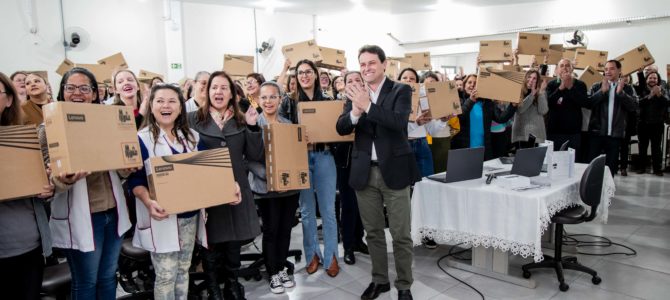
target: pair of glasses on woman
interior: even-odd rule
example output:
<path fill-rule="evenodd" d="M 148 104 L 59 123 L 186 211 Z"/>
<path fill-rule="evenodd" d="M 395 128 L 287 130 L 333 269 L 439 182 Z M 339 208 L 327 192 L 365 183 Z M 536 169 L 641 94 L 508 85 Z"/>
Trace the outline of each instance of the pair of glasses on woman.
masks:
<path fill-rule="evenodd" d="M 71 84 L 65 84 L 63 87 L 64 91 L 68 93 L 73 93 L 77 90 L 79 90 L 80 93 L 85 94 L 91 93 L 93 90 L 93 88 L 89 85 L 82 85 L 78 86 Z"/>

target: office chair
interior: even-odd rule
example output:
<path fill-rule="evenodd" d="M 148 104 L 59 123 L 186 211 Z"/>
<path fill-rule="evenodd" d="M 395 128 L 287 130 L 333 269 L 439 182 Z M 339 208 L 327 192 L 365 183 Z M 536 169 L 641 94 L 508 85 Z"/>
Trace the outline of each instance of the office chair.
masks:
<path fill-rule="evenodd" d="M 47 259 L 47 265 L 44 267 L 42 284 L 40 292 L 41 297 L 52 297 L 58 300 L 64 300 L 70 295 L 71 273 L 67 262 L 59 262 L 57 258 L 56 252 L 51 258 L 55 259 Z"/>
<path fill-rule="evenodd" d="M 569 207 L 558 212 L 550 220 L 556 224 L 555 229 L 555 257 L 545 256 L 544 261 L 536 263 L 530 263 L 522 266 L 523 274 L 523 278 L 530 278 L 531 274 L 529 270 L 537 268 L 553 268 L 557 275 L 559 283 L 559 289 L 564 292 L 569 289 L 569 285 L 564 282 L 563 270 L 567 269 L 579 271 L 587 273 L 592 276 L 592 283 L 596 285 L 601 284 L 601 278 L 597 276 L 597 272 L 578 263 L 576 258 L 572 257 L 568 258 L 562 258 L 562 250 L 563 230 L 564 224 L 576 224 L 592 221 L 596 216 L 597 209 L 600 204 L 605 166 L 605 155 L 601 155 L 593 160 L 586 169 L 581 179 L 579 189 L 580 198 L 586 205 L 590 207 L 590 214 L 583 205 L 573 207 Z"/>

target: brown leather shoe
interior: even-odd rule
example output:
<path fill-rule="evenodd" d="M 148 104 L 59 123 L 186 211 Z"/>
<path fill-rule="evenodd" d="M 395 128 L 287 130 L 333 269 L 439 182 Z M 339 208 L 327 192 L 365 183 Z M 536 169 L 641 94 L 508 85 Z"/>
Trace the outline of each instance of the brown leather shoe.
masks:
<path fill-rule="evenodd" d="M 312 274 L 316 272 L 318 269 L 320 262 L 318 255 L 314 255 L 313 258 L 309 264 L 307 265 L 306 270 L 308 274 Z"/>
<path fill-rule="evenodd" d="M 338 275 L 339 271 L 339 266 L 337 260 L 338 259 L 334 256 L 333 255 L 332 261 L 326 272 L 330 277 L 335 277 Z"/>

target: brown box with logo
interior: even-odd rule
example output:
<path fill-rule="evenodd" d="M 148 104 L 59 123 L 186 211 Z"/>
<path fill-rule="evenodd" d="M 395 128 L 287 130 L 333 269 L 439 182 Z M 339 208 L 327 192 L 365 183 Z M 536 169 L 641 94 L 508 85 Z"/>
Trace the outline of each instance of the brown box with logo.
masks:
<path fill-rule="evenodd" d="M 517 47 L 520 54 L 537 55 L 542 56 L 549 54 L 550 38 L 550 34 L 539 34 L 533 33 L 519 32 L 518 35 Z"/>
<path fill-rule="evenodd" d="M 62 76 L 71 69 L 74 68 L 75 64 L 70 60 L 66 58 L 63 61 L 59 66 L 55 72 L 60 75 Z"/>
<path fill-rule="evenodd" d="M 419 113 L 420 107 L 419 105 L 420 101 L 420 85 L 417 83 L 409 83 L 410 87 L 412 88 L 411 107 L 411 111 L 409 117 L 409 121 L 411 122 L 415 122 Z"/>
<path fill-rule="evenodd" d="M 263 131 L 263 135 L 266 157 L 266 169 L 267 187 L 268 191 L 282 191 L 308 189 L 310 185 L 307 141 L 305 136 L 306 126 L 293 124 L 284 124 L 276 123 L 264 126 Z"/>
<path fill-rule="evenodd" d="M 335 100 L 331 101 L 304 101 L 298 102 L 298 119 L 300 124 L 306 126 L 309 143 L 345 142 L 354 141 L 354 134 L 350 134 L 345 136 L 340 136 L 336 130 L 336 124 L 339 117 L 343 112 L 345 101 Z"/>
<path fill-rule="evenodd" d="M 216 149 L 159 157 L 149 158 L 144 162 L 148 179 L 151 198 L 156 200 L 167 213 L 172 214 L 187 212 L 228 203 L 235 201 L 236 187 L 228 148 L 220 148 Z"/>
<path fill-rule="evenodd" d="M 107 57 L 103 58 L 97 61 L 98 64 L 105 65 L 113 70 L 117 70 L 128 69 L 128 65 L 122 53 L 120 52 Z"/>
<path fill-rule="evenodd" d="M 503 62 L 512 61 L 513 57 L 512 44 L 512 40 L 486 40 L 480 41 L 479 48 L 479 54 L 481 62 Z"/>
<path fill-rule="evenodd" d="M 431 57 L 430 52 L 418 52 L 416 53 L 405 53 L 405 57 L 409 59 L 410 66 L 417 71 L 428 70 L 432 70 L 431 61 Z"/>
<path fill-rule="evenodd" d="M 34 125 L 24 125 L 20 126 L 0 126 L 0 173 L 4 174 L 0 182 L 0 201 L 8 200 L 38 195 L 43 192 L 43 187 L 48 184 L 43 157 L 38 139 L 36 128 Z"/>
<path fill-rule="evenodd" d="M 615 59 L 621 63 L 622 67 L 621 73 L 624 77 L 635 72 L 638 70 L 655 63 L 655 60 L 649 51 L 645 44 L 643 44 L 631 50 L 615 58 Z"/>
<path fill-rule="evenodd" d="M 84 68 L 90 71 L 95 77 L 98 82 L 108 82 L 108 83 L 112 81 L 112 73 L 114 72 L 114 68 L 107 65 L 95 64 L 75 64 L 76 67 Z"/>
<path fill-rule="evenodd" d="M 477 93 L 479 98 L 484 98 L 488 99 L 514 103 L 519 103 L 521 100 L 521 95 L 522 87 L 524 83 L 525 73 L 521 72 L 498 70 L 488 68 L 484 70 L 480 70 L 477 79 Z"/>
<path fill-rule="evenodd" d="M 140 70 L 137 76 L 137 77 L 139 81 L 145 83 L 150 84 L 153 79 L 157 77 L 162 79 L 163 80 L 164 80 L 164 76 L 160 74 L 153 72 L 141 69 Z"/>
<path fill-rule="evenodd" d="M 132 107 L 124 106 L 110 106 L 98 104 L 90 104 L 66 102 L 53 102 L 43 106 L 43 109 L 51 168 L 55 174 L 63 173 L 73 173 L 81 170 L 90 172 L 140 167 L 142 163 L 134 116 Z"/>
<path fill-rule="evenodd" d="M 307 41 L 291 44 L 282 47 L 282 52 L 286 58 L 287 58 L 294 64 L 303 59 L 307 59 L 316 62 L 322 61 L 321 53 L 314 39 Z"/>
<path fill-rule="evenodd" d="M 346 62 L 345 51 L 337 49 L 319 46 L 320 53 L 322 60 L 316 64 L 318 65 L 316 66 L 330 69 L 339 70 L 346 68 Z"/>
<path fill-rule="evenodd" d="M 254 56 L 244 56 L 240 55 L 224 54 L 223 70 L 230 75 L 242 76 L 246 76 L 249 74 L 254 73 Z"/>
<path fill-rule="evenodd" d="M 428 100 L 432 119 L 436 119 L 453 115 L 457 115 L 462 113 L 462 109 L 460 104 L 460 100 L 457 87 L 453 82 L 450 81 L 446 82 L 431 82 L 425 84 L 426 95 Z"/>
<path fill-rule="evenodd" d="M 559 44 L 551 44 L 549 47 L 549 53 L 547 59 L 547 64 L 550 65 L 557 65 L 559 62 L 563 57 L 565 49 L 564 49 L 563 45 Z M 542 60 L 538 62 L 542 63 Z"/>
<path fill-rule="evenodd" d="M 592 85 L 603 80 L 604 77 L 601 72 L 600 72 L 591 66 L 587 66 L 587 67 L 578 78 L 580 80 L 585 83 L 587 89 L 590 89 Z"/>
<path fill-rule="evenodd" d="M 398 78 L 400 71 L 411 66 L 409 58 L 401 57 L 387 57 L 387 65 L 385 73 L 390 79 L 396 81 Z"/>
<path fill-rule="evenodd" d="M 599 71 L 604 71 L 605 64 L 607 60 L 608 55 L 607 51 L 592 50 L 582 49 L 577 49 L 575 59 L 575 69 L 586 69 L 587 66 L 591 66 L 595 69 Z"/>

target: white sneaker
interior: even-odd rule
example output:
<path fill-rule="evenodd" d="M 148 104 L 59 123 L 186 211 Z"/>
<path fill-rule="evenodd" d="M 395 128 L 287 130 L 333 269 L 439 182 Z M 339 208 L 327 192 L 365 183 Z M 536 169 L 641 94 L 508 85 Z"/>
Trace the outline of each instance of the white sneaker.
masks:
<path fill-rule="evenodd" d="M 289 276 L 285 270 L 281 270 L 283 271 L 279 271 L 278 275 L 280 279 L 283 286 L 283 287 L 287 288 L 291 288 L 295 286 L 295 281 Z"/>
<path fill-rule="evenodd" d="M 284 293 L 284 287 L 280 278 L 279 275 L 273 275 L 271 276 L 270 285 L 270 289 L 272 293 L 279 294 Z"/>

